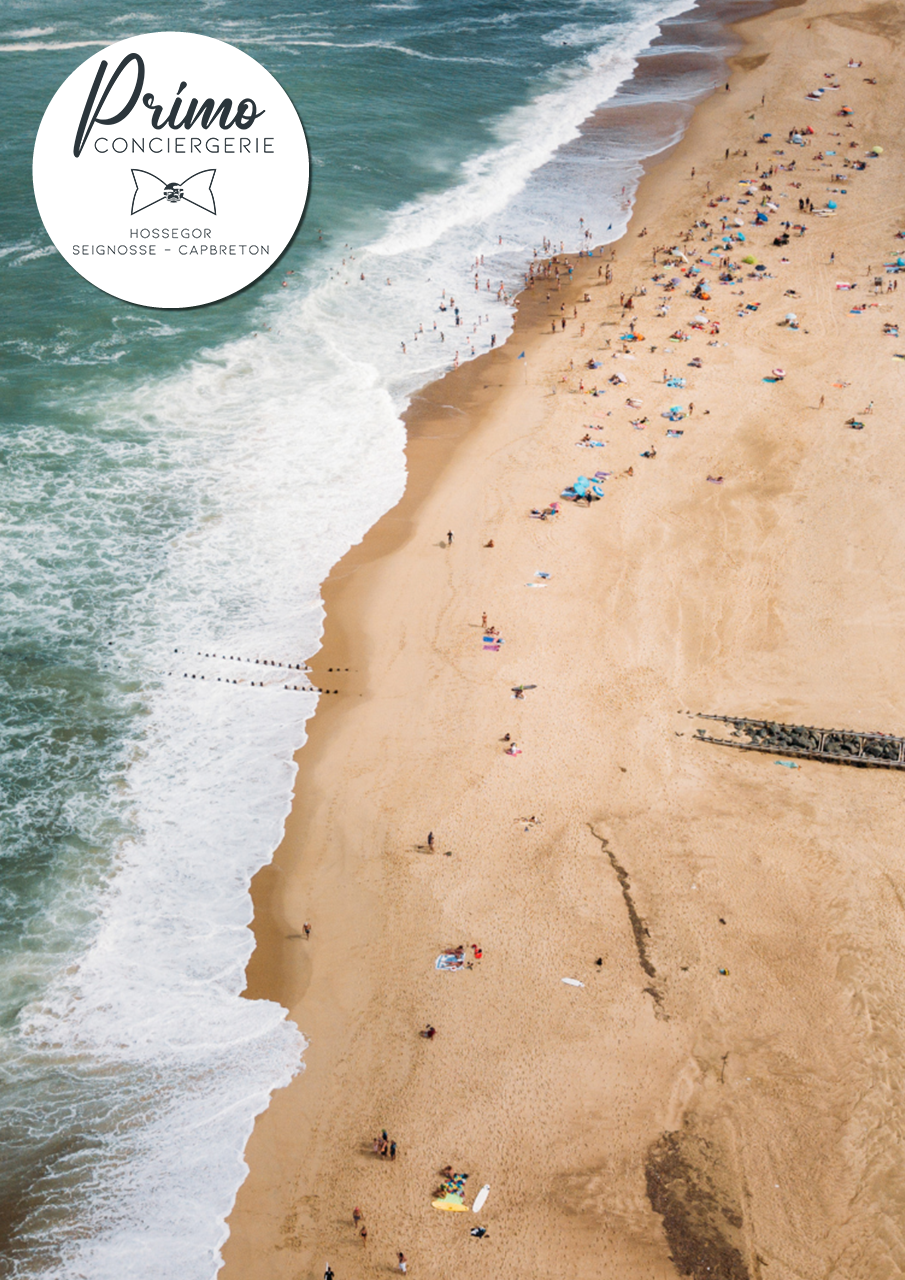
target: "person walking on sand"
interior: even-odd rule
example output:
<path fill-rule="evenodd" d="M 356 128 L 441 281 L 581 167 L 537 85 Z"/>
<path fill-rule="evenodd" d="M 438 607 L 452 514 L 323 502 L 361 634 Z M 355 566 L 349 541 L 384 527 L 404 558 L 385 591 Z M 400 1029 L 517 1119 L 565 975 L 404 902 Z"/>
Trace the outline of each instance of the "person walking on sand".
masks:
<path fill-rule="evenodd" d="M 432 851 L 434 847 L 434 835 L 433 831 L 430 831 L 427 838 L 427 844 L 428 848 Z"/>
<path fill-rule="evenodd" d="M 309 923 L 305 922 L 303 925 L 303 929 L 306 940 L 310 937 L 311 928 Z"/>
<path fill-rule="evenodd" d="M 486 612 L 482 612 L 482 628 L 486 630 L 488 621 L 488 616 Z"/>
<path fill-rule="evenodd" d="M 367 1242 L 368 1234 L 366 1226 L 362 1224 L 359 1234 L 362 1241 L 363 1246 L 366 1246 Z"/>
<path fill-rule="evenodd" d="M 389 1151 L 389 1157 L 391 1161 L 395 1161 L 396 1157 L 397 1149 L 397 1145 L 394 1139 L 390 1144 Z"/>
<path fill-rule="evenodd" d="M 361 1222 L 362 1218 L 362 1214 L 359 1208 L 356 1206 L 353 1210 L 353 1222 L 356 1230 Z"/>
<path fill-rule="evenodd" d="M 397 1268 L 400 1273 L 407 1274 L 407 1260 L 404 1254 L 400 1250 L 397 1254 Z"/>
<path fill-rule="evenodd" d="M 454 535 L 452 531 L 448 531 L 446 537 L 447 535 L 447 546 L 451 546 L 453 542 Z"/>
<path fill-rule="evenodd" d="M 324 1280 L 334 1280 L 334 1273 L 329 1263 L 328 1263 L 325 1270 L 324 1275 Z"/>

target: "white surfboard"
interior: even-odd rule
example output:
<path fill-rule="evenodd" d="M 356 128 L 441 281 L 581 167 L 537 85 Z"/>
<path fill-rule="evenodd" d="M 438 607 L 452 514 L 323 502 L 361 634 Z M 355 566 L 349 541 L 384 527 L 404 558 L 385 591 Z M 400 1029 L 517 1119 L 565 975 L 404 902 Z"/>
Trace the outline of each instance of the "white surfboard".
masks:
<path fill-rule="evenodd" d="M 565 977 L 560 980 L 567 985 L 583 988 L 585 984 L 579 980 L 572 978 Z"/>
<path fill-rule="evenodd" d="M 489 1194 L 490 1188 L 489 1184 L 485 1184 L 478 1193 L 473 1204 L 472 1209 L 474 1213 L 479 1213 L 486 1201 Z"/>

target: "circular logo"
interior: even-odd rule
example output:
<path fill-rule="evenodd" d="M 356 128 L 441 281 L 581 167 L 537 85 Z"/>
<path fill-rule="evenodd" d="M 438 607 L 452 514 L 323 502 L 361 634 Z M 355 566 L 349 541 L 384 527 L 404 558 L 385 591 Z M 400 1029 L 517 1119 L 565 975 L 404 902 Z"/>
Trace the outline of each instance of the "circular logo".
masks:
<path fill-rule="evenodd" d="M 107 293 L 135 304 L 158 308 L 185 308 L 216 301 L 244 288 L 277 261 L 299 224 L 309 190 L 309 157 L 304 130 L 291 100 L 275 79 L 256 60 L 225 42 L 199 35 L 163 31 L 120 41 L 93 55 L 65 80 L 47 107 L 34 144 L 33 177 L 36 200 L 45 228 L 59 252 L 82 276 Z"/>

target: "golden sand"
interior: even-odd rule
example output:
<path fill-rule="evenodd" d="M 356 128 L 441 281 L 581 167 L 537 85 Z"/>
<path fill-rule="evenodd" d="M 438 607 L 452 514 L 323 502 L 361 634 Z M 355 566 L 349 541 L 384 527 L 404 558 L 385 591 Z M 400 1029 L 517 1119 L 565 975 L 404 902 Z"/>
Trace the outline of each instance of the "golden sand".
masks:
<path fill-rule="evenodd" d="M 902 191 L 900 6 L 829 1 L 782 9 L 743 25 L 729 92 L 721 90 L 697 110 L 682 145 L 646 176 L 608 287 L 596 278 L 599 258 L 578 264 L 575 285 L 524 295 L 516 337 L 425 392 L 411 413 L 406 496 L 335 569 L 327 585 L 325 646 L 313 666 L 323 697 L 300 766 L 286 837 L 271 866 L 258 875 L 249 995 L 282 1001 L 309 1040 L 304 1070 L 261 1116 L 246 1150 L 250 1172 L 230 1220 L 227 1280 L 309 1280 L 330 1261 L 338 1280 L 387 1273 L 400 1249 L 412 1275 L 435 1279 L 898 1276 L 905 1265 L 901 1002 L 905 984 L 902 775 L 771 758 L 692 740 L 697 723 L 689 712 L 763 715 L 784 721 L 905 733 L 905 439 L 899 401 L 905 384 L 905 341 L 883 335 L 902 310 L 895 293 L 871 292 L 874 274 L 896 257 Z M 719 337 L 689 327 L 700 306 L 681 283 L 658 318 L 653 247 L 674 244 L 698 221 L 740 216 L 764 281 L 714 282 L 707 320 L 718 319 Z M 430 1207 L 444 1166 L 469 1174 L 467 1202 L 487 1182 L 492 1190 L 479 1216 Z M 613 472 L 592 507 L 565 504 L 544 523 L 529 516 L 580 474 Z M 756 165 L 797 163 L 768 179 L 779 208 L 765 228 L 750 227 L 761 193 L 739 206 Z M 614 359 L 623 322 L 618 294 L 646 287 L 635 312 L 646 341 Z M 436 972 L 434 959 L 448 947 L 478 943 L 484 958 L 459 972 Z M 786 249 L 772 246 L 779 219 L 808 224 Z M 395 1162 L 378 1158 L 371 1141 L 384 1127 L 400 1146 Z M 838 201 L 830 218 L 798 214 L 798 198 Z M 498 653 L 482 648 L 482 612 L 506 640 Z M 813 124 L 809 147 L 786 143 L 789 128 Z M 701 257 L 714 244 L 699 226 L 686 248 Z M 354 1233 L 352 1207 L 360 1206 L 369 1232 L 366 1245 Z M 881 144 L 864 173 L 842 165 Z M 673 403 L 694 414 L 673 425 L 660 416 Z M 664 386 L 664 367 L 688 382 L 684 391 Z M 585 433 L 607 443 L 600 449 L 576 448 Z M 567 330 L 550 334 L 566 302 Z"/>

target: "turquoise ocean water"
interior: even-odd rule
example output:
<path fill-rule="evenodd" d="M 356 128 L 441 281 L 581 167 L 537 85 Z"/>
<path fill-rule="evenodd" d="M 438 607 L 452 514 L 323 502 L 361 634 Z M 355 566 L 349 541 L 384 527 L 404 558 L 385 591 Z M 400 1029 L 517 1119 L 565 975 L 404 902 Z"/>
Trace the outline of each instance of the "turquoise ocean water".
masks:
<path fill-rule="evenodd" d="M 483 0 L 335 1 L 305 10 L 252 0 L 208 0 L 189 9 L 166 0 L 136 12 L 107 0 L 73 4 L 8 0 L 0 20 L 3 186 L 0 232 L 0 588 L 2 592 L 0 825 L 0 1275 L 195 1280 L 215 1274 L 228 1211 L 243 1176 L 242 1146 L 269 1093 L 304 1065 L 304 1037 L 276 1005 L 239 999 L 251 944 L 249 879 L 278 844 L 313 695 L 289 690 L 320 641 L 320 585 L 332 565 L 400 495 L 404 484 L 402 409 L 416 387 L 510 331 L 510 297 L 543 236 L 572 250 L 618 237 L 644 157 L 677 139 L 694 99 L 721 75 L 719 13 L 686 10 L 688 0 L 567 0 L 518 6 Z M 312 192 L 304 223 L 280 265 L 239 296 L 197 311 L 156 313 L 108 298 L 72 272 L 48 242 L 30 191 L 31 146 L 44 107 L 65 76 L 96 48 L 134 33 L 188 28 L 232 42 L 265 64 L 297 103 L 312 153 Z M 581 131 L 581 124 L 622 86 L 617 102 L 661 108 L 611 130 Z M 461 327 L 439 308 L 443 289 L 461 305 Z M 627 83 L 639 56 L 649 73 Z"/>

